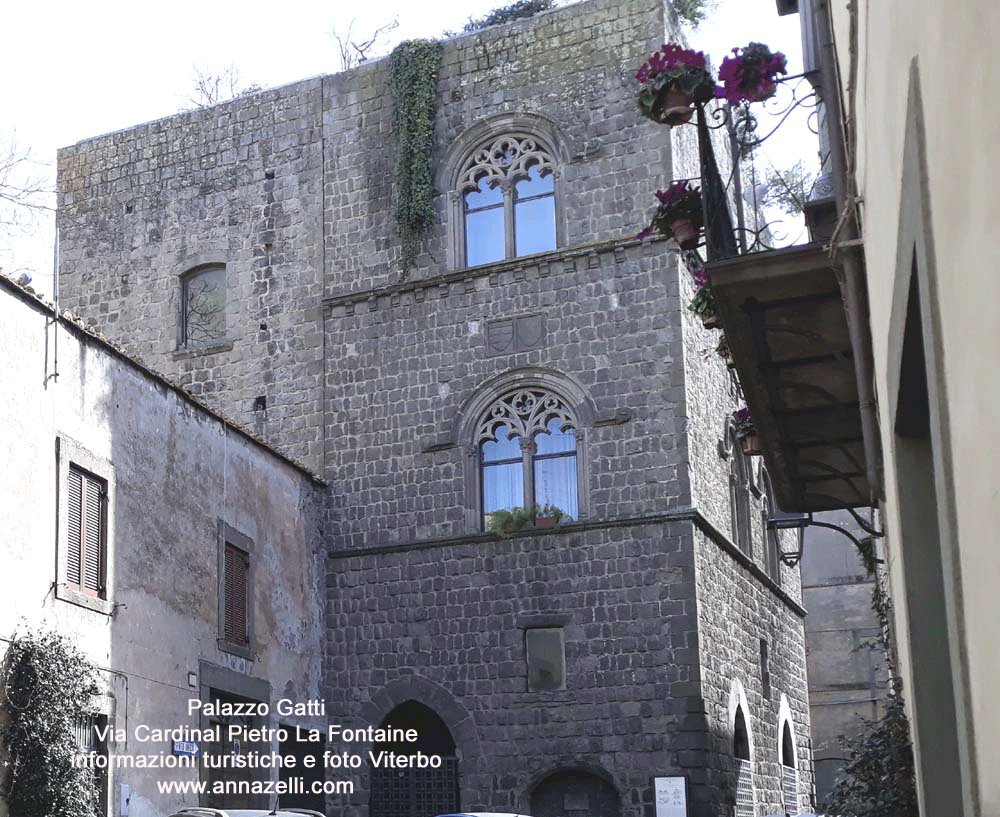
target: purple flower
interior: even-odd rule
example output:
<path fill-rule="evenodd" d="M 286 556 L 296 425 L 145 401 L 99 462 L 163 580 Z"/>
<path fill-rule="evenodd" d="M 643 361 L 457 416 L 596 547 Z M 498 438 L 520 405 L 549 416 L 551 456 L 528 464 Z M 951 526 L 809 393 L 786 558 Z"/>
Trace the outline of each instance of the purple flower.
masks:
<path fill-rule="evenodd" d="M 648 238 L 654 234 L 652 227 L 648 227 L 636 235 L 636 239 L 639 241 L 642 241 Z"/>
<path fill-rule="evenodd" d="M 749 407 L 744 406 L 733 413 L 733 417 L 738 425 L 744 425 L 752 422 L 752 420 Z"/>
<path fill-rule="evenodd" d="M 708 286 L 709 284 L 707 273 L 703 266 L 702 266 L 692 272 L 692 277 L 696 286 L 701 287 Z"/>

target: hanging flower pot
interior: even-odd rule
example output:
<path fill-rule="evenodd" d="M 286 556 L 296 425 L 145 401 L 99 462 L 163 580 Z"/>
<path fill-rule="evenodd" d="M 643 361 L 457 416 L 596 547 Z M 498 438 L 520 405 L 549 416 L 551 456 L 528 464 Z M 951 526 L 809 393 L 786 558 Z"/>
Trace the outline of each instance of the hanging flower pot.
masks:
<path fill-rule="evenodd" d="M 707 60 L 703 53 L 687 49 L 675 44 L 664 44 L 661 49 L 639 68 L 636 78 L 644 86 L 639 92 L 638 105 L 640 113 L 656 122 L 673 127 L 689 122 L 694 112 L 693 103 L 709 101 L 714 93 L 714 82 L 707 68 Z"/>
<path fill-rule="evenodd" d="M 766 100 L 775 94 L 777 74 L 786 74 L 786 56 L 779 52 L 771 52 L 766 45 L 759 43 L 751 43 L 746 47 L 732 49 L 734 56 L 726 57 L 719 68 L 719 79 L 723 84 L 714 91 L 717 97 L 724 98 L 732 105 L 737 105 L 744 101 L 752 103 Z"/>
<path fill-rule="evenodd" d="M 693 99 L 690 95 L 678 90 L 673 85 L 662 88 L 657 96 L 653 111 L 655 120 L 672 127 L 681 125 L 689 122 L 694 114 Z"/>
<path fill-rule="evenodd" d="M 703 327 L 707 329 L 716 329 L 721 328 L 720 322 L 717 315 L 714 311 L 710 313 L 702 314 L 701 317 Z"/>
<path fill-rule="evenodd" d="M 675 240 L 681 249 L 689 250 L 697 248 L 699 241 L 699 231 L 690 218 L 680 218 L 671 222 L 669 228 Z"/>
<path fill-rule="evenodd" d="M 682 249 L 693 249 L 698 246 L 703 219 L 701 194 L 698 188 L 692 187 L 686 179 L 672 183 L 666 191 L 657 190 L 656 195 L 659 205 L 648 228 L 639 233 L 636 237 L 641 240 L 653 234 L 672 237 Z"/>
<path fill-rule="evenodd" d="M 754 432 L 739 438 L 741 448 L 744 454 L 750 456 L 757 456 L 762 455 L 762 451 L 759 436 Z"/>

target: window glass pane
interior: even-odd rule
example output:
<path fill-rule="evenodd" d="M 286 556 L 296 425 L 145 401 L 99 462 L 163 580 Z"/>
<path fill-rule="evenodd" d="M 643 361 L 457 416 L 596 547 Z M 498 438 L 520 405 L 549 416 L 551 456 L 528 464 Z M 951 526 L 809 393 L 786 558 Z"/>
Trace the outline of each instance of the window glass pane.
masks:
<path fill-rule="evenodd" d="M 561 629 L 527 629 L 525 633 L 529 691 L 546 691 L 563 689 L 565 685 L 565 664 L 563 642 L 563 634 Z"/>
<path fill-rule="evenodd" d="M 521 461 L 520 437 L 508 438 L 502 427 L 499 432 L 500 440 L 483 442 L 481 448 L 483 463 L 489 463 L 514 459 Z"/>
<path fill-rule="evenodd" d="M 541 507 L 547 504 L 557 507 L 574 520 L 579 516 L 577 481 L 577 459 L 575 453 L 546 459 L 534 459 L 535 503 Z"/>
<path fill-rule="evenodd" d="M 504 212 L 502 207 L 467 213 L 465 218 L 466 240 L 466 266 L 474 266 L 504 260 L 505 255 Z"/>
<path fill-rule="evenodd" d="M 561 421 L 557 418 L 551 418 L 546 425 L 548 433 L 543 432 L 536 435 L 534 439 L 536 446 L 536 454 L 546 454 L 568 452 L 576 452 L 576 429 L 568 429 L 564 432 L 560 430 Z"/>
<path fill-rule="evenodd" d="M 537 163 L 529 168 L 529 178 L 518 181 L 515 185 L 516 199 L 523 199 L 554 192 L 554 178 L 551 172 L 547 172 L 544 176 L 540 174 Z"/>
<path fill-rule="evenodd" d="M 496 465 L 484 465 L 483 470 L 483 510 L 485 514 L 489 514 L 496 510 L 512 508 L 516 506 L 523 506 L 523 484 L 524 470 L 521 462 Z"/>
<path fill-rule="evenodd" d="M 503 204 L 503 192 L 498 184 L 491 188 L 488 183 L 486 175 L 478 179 L 478 190 L 472 191 L 465 194 L 465 205 L 466 211 L 470 211 L 485 208 L 490 206 Z"/>
<path fill-rule="evenodd" d="M 541 198 L 515 203 L 514 208 L 516 256 L 521 256 L 556 249 L 554 196 L 550 194 Z"/>
<path fill-rule="evenodd" d="M 184 334 L 186 344 L 193 346 L 206 345 L 224 338 L 225 334 L 225 269 L 221 267 L 204 270 L 188 277 L 184 280 Z"/>

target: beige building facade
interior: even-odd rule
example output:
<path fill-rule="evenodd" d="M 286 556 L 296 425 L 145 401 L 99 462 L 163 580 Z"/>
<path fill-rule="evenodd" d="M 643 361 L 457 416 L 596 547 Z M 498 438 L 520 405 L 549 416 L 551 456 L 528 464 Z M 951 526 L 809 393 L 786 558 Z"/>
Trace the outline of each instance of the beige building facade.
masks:
<path fill-rule="evenodd" d="M 269 716 L 247 719 L 250 728 L 321 725 L 316 717 L 277 714 L 281 699 L 302 703 L 321 699 L 323 608 L 317 589 L 324 578 L 318 511 L 321 481 L 139 364 L 79 322 L 54 315 L 52 307 L 0 275 L 0 379 L 5 396 L 0 401 L 0 456 L 9 483 L 0 500 L 0 550 L 5 568 L 0 575 L 0 662 L 11 637 L 51 630 L 67 637 L 97 669 L 99 688 L 92 711 L 76 725 L 81 751 L 106 757 L 112 767 L 99 776 L 103 814 L 154 817 L 200 803 L 197 792 L 164 791 L 163 786 L 220 779 L 214 770 L 173 767 L 189 748 L 154 731 L 213 726 L 189 701 L 267 703 Z M 17 770 L 16 759 L 0 758 L 5 798 Z M 230 740 L 224 747 L 201 744 L 201 750 L 244 751 Z M 159 758 L 164 767 L 141 767 L 139 758 Z M 266 770 L 262 779 L 278 779 L 278 770 Z M 274 739 L 269 748 L 294 753 Z M 0 814 L 7 815 L 5 799 L 0 797 Z"/>

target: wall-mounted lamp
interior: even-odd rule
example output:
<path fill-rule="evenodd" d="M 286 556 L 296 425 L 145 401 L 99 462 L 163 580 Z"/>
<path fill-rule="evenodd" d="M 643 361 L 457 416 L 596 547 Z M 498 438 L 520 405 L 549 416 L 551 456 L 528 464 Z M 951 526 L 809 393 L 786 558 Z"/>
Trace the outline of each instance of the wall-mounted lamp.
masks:
<path fill-rule="evenodd" d="M 834 530 L 849 538 L 863 555 L 867 549 L 864 544 L 849 531 L 835 524 L 815 520 L 812 513 L 788 513 L 775 509 L 768 519 L 768 528 L 772 530 L 781 530 L 798 528 L 803 529 L 810 525 Z M 791 567 L 797 566 L 803 555 L 804 540 L 800 537 L 799 547 L 797 551 L 785 551 L 779 550 L 779 557 L 783 563 Z M 871 529 L 865 524 L 865 529 L 875 537 L 882 537 L 882 533 Z M 848 509 L 857 520 L 862 521 L 852 509 Z"/>

